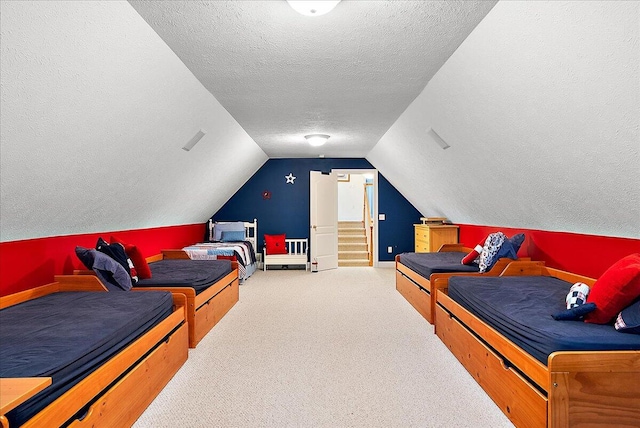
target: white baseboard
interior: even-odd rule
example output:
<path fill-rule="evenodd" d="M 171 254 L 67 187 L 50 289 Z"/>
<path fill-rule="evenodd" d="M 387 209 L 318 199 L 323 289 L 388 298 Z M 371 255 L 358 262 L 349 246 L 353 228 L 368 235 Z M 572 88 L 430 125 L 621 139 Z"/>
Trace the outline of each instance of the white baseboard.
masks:
<path fill-rule="evenodd" d="M 377 263 L 377 267 L 380 268 L 395 268 L 395 261 L 380 261 Z"/>

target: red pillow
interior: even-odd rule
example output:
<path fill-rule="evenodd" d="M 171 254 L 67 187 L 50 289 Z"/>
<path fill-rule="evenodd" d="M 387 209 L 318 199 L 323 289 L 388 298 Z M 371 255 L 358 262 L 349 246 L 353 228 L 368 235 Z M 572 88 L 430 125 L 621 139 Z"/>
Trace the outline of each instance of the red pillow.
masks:
<path fill-rule="evenodd" d="M 135 268 L 139 280 L 140 279 L 148 279 L 152 277 L 151 271 L 145 257 L 135 245 L 125 243 L 111 235 L 110 240 L 111 243 L 118 243 L 124 246 L 125 252 L 132 262 Z"/>
<path fill-rule="evenodd" d="M 611 322 L 617 315 L 621 311 L 628 306 L 636 299 L 640 296 L 640 253 L 636 253 L 625 257 L 617 262 L 601 275 L 599 279 L 595 282 L 591 289 L 587 299 L 587 303 L 595 303 L 597 307 L 596 310 L 585 316 L 585 322 L 600 324 L 606 324 Z"/>
<path fill-rule="evenodd" d="M 286 234 L 274 235 L 269 235 L 265 234 L 264 238 L 266 246 L 266 255 L 283 254 L 287 254 L 288 252 L 285 244 L 285 240 Z"/>
<path fill-rule="evenodd" d="M 474 261 L 481 253 L 483 249 L 484 242 L 486 241 L 486 237 L 485 240 L 484 240 L 474 247 L 474 249 L 462 259 L 461 263 L 465 265 L 471 265 Z"/>

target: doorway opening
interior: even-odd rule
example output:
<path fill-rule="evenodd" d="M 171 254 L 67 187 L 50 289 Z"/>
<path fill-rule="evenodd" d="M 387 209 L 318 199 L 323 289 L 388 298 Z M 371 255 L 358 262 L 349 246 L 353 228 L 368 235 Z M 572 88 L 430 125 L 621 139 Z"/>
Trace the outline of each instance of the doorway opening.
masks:
<path fill-rule="evenodd" d="M 359 170 L 332 170 L 337 174 L 338 188 L 338 266 L 349 266 L 366 267 L 377 266 L 378 262 L 377 246 L 378 230 L 377 185 L 378 175 L 376 170 Z"/>

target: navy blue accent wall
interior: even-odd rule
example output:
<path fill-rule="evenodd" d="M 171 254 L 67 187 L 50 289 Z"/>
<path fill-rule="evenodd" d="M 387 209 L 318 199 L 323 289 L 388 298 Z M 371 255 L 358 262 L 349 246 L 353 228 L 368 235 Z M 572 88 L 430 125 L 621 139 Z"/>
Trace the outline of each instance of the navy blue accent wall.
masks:
<path fill-rule="evenodd" d="M 262 251 L 262 235 L 286 233 L 289 238 L 308 238 L 310 225 L 309 205 L 310 201 L 309 171 L 329 172 L 333 169 L 376 169 L 367 160 L 352 158 L 293 158 L 291 159 L 270 159 L 260 168 L 212 218 L 216 221 L 258 220 L 258 251 Z M 413 224 L 419 222 L 420 213 L 379 173 L 378 194 L 379 212 L 386 214 L 386 221 L 379 221 L 379 261 L 392 261 L 397 253 L 414 250 L 414 239 Z M 293 184 L 287 184 L 285 177 L 290 173 L 296 177 Z M 264 191 L 272 192 L 270 199 L 263 199 Z M 392 254 L 387 253 L 387 246 L 392 246 L 394 250 Z"/>
<path fill-rule="evenodd" d="M 415 235 L 413 224 L 420 223 L 421 213 L 407 200 L 379 173 L 378 188 L 378 208 L 379 214 L 384 214 L 386 218 L 384 221 L 379 221 L 379 261 L 394 260 L 395 255 L 405 252 L 413 252 L 415 249 Z M 392 255 L 387 252 L 390 245 L 393 250 Z"/>

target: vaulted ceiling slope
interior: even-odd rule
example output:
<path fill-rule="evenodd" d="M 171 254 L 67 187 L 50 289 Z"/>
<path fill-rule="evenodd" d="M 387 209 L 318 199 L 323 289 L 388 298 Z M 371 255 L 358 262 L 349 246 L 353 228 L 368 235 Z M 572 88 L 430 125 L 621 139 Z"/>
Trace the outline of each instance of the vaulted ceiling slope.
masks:
<path fill-rule="evenodd" d="M 268 158 L 243 129 L 127 2 L 1 1 L 1 33 L 0 220 L 0 241 L 8 241 L 39 237 L 203 222 L 225 202 Z M 207 133 L 190 152 L 181 148 L 201 129 Z"/>
<path fill-rule="evenodd" d="M 424 215 L 443 215 L 455 222 L 541 229 L 640 238 L 640 146 L 639 5 L 637 1 L 462 2 L 344 1 L 324 20 L 297 24 L 285 1 L 243 2 L 213 20 L 211 26 L 225 26 L 227 17 L 237 24 L 223 31 L 248 43 L 249 54 L 233 55 L 240 48 L 221 36 L 209 42 L 224 47 L 220 54 L 228 62 L 220 94 L 208 86 L 211 82 L 189 70 L 189 59 L 176 54 L 138 13 L 143 6 L 126 2 L 0 1 L 0 241 L 202 222 L 219 209 L 269 157 L 316 156 L 286 139 L 336 122 L 345 128 L 320 128 L 335 135 L 338 146 L 326 146 L 326 156 L 365 156 Z M 280 12 L 288 17 L 287 32 L 275 31 L 283 41 L 291 41 L 293 30 L 307 45 L 281 43 L 278 51 L 262 29 L 282 25 Z M 353 38 L 363 47 L 379 46 L 378 56 L 365 55 L 345 41 Z M 291 110 L 296 129 L 270 124 Z M 242 81 L 249 85 L 244 98 L 224 103 Z M 181 149 L 201 128 L 207 133 L 189 153 Z M 428 135 L 431 127 L 452 147 L 442 150 Z M 304 32 L 321 34 L 339 47 L 331 50 Z M 194 51 L 193 63 L 217 62 L 207 53 Z M 444 15 L 428 12 L 413 3 L 438 4 Z M 196 30 L 184 34 L 187 45 L 200 46 Z M 404 87 L 381 83 L 389 70 Z M 429 23 L 426 29 L 403 16 L 405 12 Z M 175 9 L 174 26 L 181 27 L 183 9 Z M 332 95 L 346 106 L 328 108 Z M 303 76 L 286 72 L 289 60 Z M 340 62 L 333 57 L 344 50 L 352 53 Z M 308 85 L 291 93 L 288 82 Z M 367 124 L 362 118 L 371 116 L 379 124 Z M 268 46 L 273 58 L 260 53 Z M 264 14 L 248 13 L 252 6 Z M 276 148 L 270 142 L 290 143 Z M 373 99 L 360 94 L 371 91 Z"/>
<path fill-rule="evenodd" d="M 616 1 L 540 2 L 500 1 L 437 73 L 422 92 L 387 132 L 367 157 L 424 215 L 443 215 L 458 223 L 485 224 L 636 238 L 640 238 L 640 93 L 639 2 Z M 451 147 L 443 151 L 428 134 L 431 128 Z"/>
<path fill-rule="evenodd" d="M 421 91 L 442 65 L 494 5 L 495 1 L 464 0 L 428 1 L 385 1 L 343 0 L 331 13 L 317 17 L 307 17 L 296 12 L 283 0 L 259 1 L 166 1 L 130 0 L 131 4 L 214 96 L 231 114 L 270 158 L 313 157 L 323 154 L 327 157 L 364 157 Z M 304 143 L 304 135 L 313 133 L 330 134 L 331 138 L 323 148 L 313 148 Z"/>

